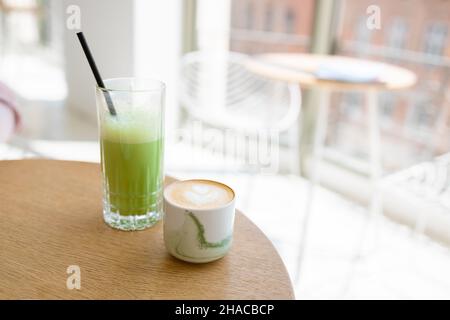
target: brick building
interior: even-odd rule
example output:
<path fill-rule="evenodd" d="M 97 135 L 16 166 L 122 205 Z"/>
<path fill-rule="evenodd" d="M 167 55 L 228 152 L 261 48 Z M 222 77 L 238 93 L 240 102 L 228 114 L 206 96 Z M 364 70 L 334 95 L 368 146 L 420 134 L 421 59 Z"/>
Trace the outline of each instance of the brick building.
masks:
<path fill-rule="evenodd" d="M 414 89 L 406 93 L 395 94 L 387 93 L 380 96 L 383 141 L 385 148 L 385 165 L 392 169 L 408 165 L 411 162 L 445 152 L 450 149 L 450 46 L 448 41 L 450 25 L 450 0 L 347 0 L 341 2 L 337 11 L 338 27 L 336 31 L 336 53 L 388 62 L 411 69 L 418 74 L 419 82 Z M 231 50 L 253 54 L 265 52 L 304 52 L 308 50 L 314 15 L 315 0 L 232 0 Z M 358 156 L 365 153 L 365 129 L 364 112 L 362 97 L 356 93 L 347 93 L 333 97 L 333 105 L 338 107 L 331 110 L 328 142 L 335 147 Z M 366 25 L 368 15 L 366 11 L 371 4 L 380 7 L 381 21 L 381 29 L 370 30 Z"/>

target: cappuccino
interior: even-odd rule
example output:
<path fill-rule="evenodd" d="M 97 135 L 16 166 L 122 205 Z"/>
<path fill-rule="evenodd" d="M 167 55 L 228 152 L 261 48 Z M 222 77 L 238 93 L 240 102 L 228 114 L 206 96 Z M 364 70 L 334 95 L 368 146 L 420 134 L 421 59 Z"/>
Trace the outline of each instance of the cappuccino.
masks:
<path fill-rule="evenodd" d="M 175 182 L 164 189 L 164 237 L 165 245 L 169 253 L 175 257 L 182 260 L 195 263 L 203 263 L 219 259 L 225 255 L 231 247 L 235 212 L 235 193 L 231 188 L 219 182 L 207 180 L 189 180 Z"/>
<path fill-rule="evenodd" d="M 235 197 L 233 190 L 229 187 L 221 183 L 209 180 L 203 180 L 198 179 L 194 180 L 189 180 L 172 183 L 165 191 L 165 198 L 174 205 L 188 209 L 196 209 L 205 210 L 217 208 L 224 206 L 231 202 Z"/>

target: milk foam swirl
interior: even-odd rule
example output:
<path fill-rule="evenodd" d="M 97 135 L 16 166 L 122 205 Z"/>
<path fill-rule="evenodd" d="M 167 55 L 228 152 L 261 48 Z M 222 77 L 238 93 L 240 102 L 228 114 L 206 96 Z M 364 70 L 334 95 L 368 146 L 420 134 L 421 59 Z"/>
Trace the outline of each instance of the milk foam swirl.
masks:
<path fill-rule="evenodd" d="M 234 193 L 231 188 L 218 182 L 207 180 L 188 180 L 184 181 L 176 182 L 170 186 L 168 188 L 165 193 L 166 199 L 179 206 L 188 208 L 203 209 L 208 209 L 220 207 L 232 201 L 234 197 Z"/>

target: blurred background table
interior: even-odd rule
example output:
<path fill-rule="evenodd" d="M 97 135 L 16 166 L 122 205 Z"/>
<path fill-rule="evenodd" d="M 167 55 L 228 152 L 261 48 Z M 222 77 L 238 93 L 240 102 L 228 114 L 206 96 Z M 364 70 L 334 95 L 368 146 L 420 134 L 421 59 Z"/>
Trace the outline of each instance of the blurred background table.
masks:
<path fill-rule="evenodd" d="M 255 56 L 247 62 L 247 66 L 251 71 L 269 78 L 287 82 L 300 84 L 302 89 L 319 87 L 322 89 L 328 89 L 333 91 L 344 90 L 361 90 L 366 91 L 371 89 L 386 90 L 406 89 L 414 85 L 417 80 L 414 73 L 406 69 L 389 64 L 370 60 L 336 55 L 305 54 L 295 53 L 268 53 Z M 360 74 L 366 70 L 371 72 L 375 69 L 378 69 L 379 73 L 374 81 L 356 81 L 349 78 L 344 81 L 343 77 L 334 79 L 330 75 L 327 79 L 319 74 L 320 69 L 324 67 L 339 71 L 341 73 L 345 67 L 356 68 L 356 70 L 346 70 L 350 73 L 353 72 Z"/>
<path fill-rule="evenodd" d="M 270 53 L 255 56 L 246 63 L 248 69 L 260 75 L 271 79 L 299 84 L 302 89 L 320 89 L 317 99 L 317 114 L 312 147 L 312 153 L 309 172 L 310 184 L 309 194 L 305 210 L 305 218 L 301 228 L 297 278 L 300 274 L 300 270 L 306 244 L 309 218 L 314 197 L 314 186 L 320 182 L 320 164 L 322 160 L 326 136 L 331 93 L 343 91 L 360 91 L 364 93 L 366 106 L 370 169 L 369 174 L 372 186 L 370 204 L 371 219 L 362 232 L 364 238 L 366 236 L 368 228 L 374 229 L 374 218 L 380 215 L 383 210 L 383 206 L 380 188 L 380 183 L 382 175 L 381 142 L 379 123 L 378 91 L 382 91 L 405 89 L 412 87 L 416 82 L 417 78 L 415 74 L 409 70 L 392 65 L 375 61 L 350 57 L 334 55 L 304 54 L 292 53 Z M 361 241 L 363 247 L 366 240 Z"/>
<path fill-rule="evenodd" d="M 135 232 L 125 232 L 112 229 L 103 222 L 101 203 L 100 168 L 98 164 L 79 162 L 44 160 L 22 160 L 18 161 L 0 161 L 0 219 L 3 231 L 0 235 L 1 250 L 0 255 L 0 299 L 95 299 L 294 299 L 292 285 L 284 265 L 271 243 L 257 227 L 241 213 L 237 212 L 233 247 L 226 257 L 210 264 L 190 264 L 171 257 L 164 248 L 161 223 L 147 230 Z M 79 266 L 81 273 L 81 289 L 67 290 L 66 283 L 68 277 L 67 268 L 73 265 Z M 174 180 L 167 176 L 166 184 Z"/>

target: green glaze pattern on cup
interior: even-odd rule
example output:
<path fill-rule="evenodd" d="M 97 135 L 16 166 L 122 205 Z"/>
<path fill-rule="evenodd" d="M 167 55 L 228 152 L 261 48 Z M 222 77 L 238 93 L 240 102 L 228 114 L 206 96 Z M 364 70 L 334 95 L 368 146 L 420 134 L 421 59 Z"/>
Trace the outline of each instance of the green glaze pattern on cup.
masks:
<path fill-rule="evenodd" d="M 181 260 L 196 263 L 202 263 L 216 260 L 224 256 L 231 248 L 235 212 L 234 205 L 234 197 L 230 202 L 225 205 L 214 208 L 200 209 L 202 208 L 188 208 L 181 206 L 168 198 L 165 192 L 164 207 L 165 214 L 164 219 L 164 238 L 166 247 L 170 254 Z"/>

